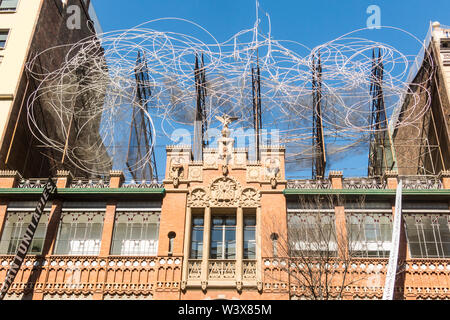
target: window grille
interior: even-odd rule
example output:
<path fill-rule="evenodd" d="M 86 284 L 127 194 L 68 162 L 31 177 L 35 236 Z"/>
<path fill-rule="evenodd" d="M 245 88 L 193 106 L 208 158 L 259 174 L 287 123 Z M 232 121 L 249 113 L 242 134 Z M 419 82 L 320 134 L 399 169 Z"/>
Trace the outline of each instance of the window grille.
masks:
<path fill-rule="evenodd" d="M 290 255 L 295 256 L 337 256 L 337 248 L 334 213 L 326 212 L 304 212 L 306 213 L 292 214 L 288 214 L 288 227 L 289 247 Z"/>
<path fill-rule="evenodd" d="M 70 211 L 62 212 L 60 225 L 56 243 L 56 248 L 55 253 L 61 255 L 98 255 L 100 250 L 104 216 L 104 212 L 92 211 L 78 211 L 74 212 Z"/>
<path fill-rule="evenodd" d="M 153 256 L 157 254 L 158 245 L 159 223 L 160 213 L 152 212 L 117 212 L 116 216 L 111 254 L 116 255 Z"/>
<path fill-rule="evenodd" d="M 346 214 L 347 234 L 350 244 L 350 251 L 351 255 L 359 257 L 376 257 L 385 258 L 389 257 L 390 252 L 392 245 L 392 226 L 393 218 L 392 211 L 384 213 L 362 212 Z"/>
<path fill-rule="evenodd" d="M 410 253 L 412 258 L 450 258 L 450 214 L 405 214 L 404 217 L 406 231 Z"/>
<path fill-rule="evenodd" d="M 17 253 L 17 250 L 32 219 L 33 211 L 29 211 L 27 212 L 8 212 L 5 225 L 0 243 L 0 254 L 5 254 L 12 255 Z M 35 254 L 37 255 L 42 253 L 48 222 L 48 212 L 44 212 L 41 217 L 29 249 L 28 254 Z"/>

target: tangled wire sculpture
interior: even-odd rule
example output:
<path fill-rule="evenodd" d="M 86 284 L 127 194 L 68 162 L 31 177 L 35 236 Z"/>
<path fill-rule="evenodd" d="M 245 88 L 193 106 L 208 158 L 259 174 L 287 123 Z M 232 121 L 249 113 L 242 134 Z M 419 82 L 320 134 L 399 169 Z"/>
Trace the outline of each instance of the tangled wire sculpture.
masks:
<path fill-rule="evenodd" d="M 207 30 L 192 22 L 183 19 L 165 18 L 145 23 L 132 29 L 99 34 L 72 45 L 49 48 L 32 59 L 27 66 L 29 72 L 40 84 L 28 101 L 28 123 L 33 134 L 42 144 L 55 152 L 55 161 L 60 161 L 62 157 L 84 172 L 93 175 L 106 175 L 109 169 L 124 169 L 128 150 L 133 110 L 141 108 L 154 139 L 149 149 L 142 153 L 133 165 L 136 170 L 150 163 L 156 140 L 165 141 L 180 139 L 175 143 L 190 144 L 196 112 L 196 95 L 194 75 L 195 56 L 203 56 L 206 79 L 206 123 L 208 128 L 218 127 L 216 116 L 225 113 L 238 118 L 232 127 L 248 129 L 252 127 L 252 68 L 259 65 L 261 77 L 261 99 L 263 128 L 268 129 L 268 138 L 277 136 L 278 143 L 286 145 L 288 161 L 299 162 L 310 159 L 312 155 L 311 139 L 313 130 L 312 70 L 320 55 L 322 67 L 322 121 L 328 155 L 337 155 L 367 142 L 373 126 L 370 122 L 372 97 L 369 89 L 372 82 L 372 51 L 380 52 L 384 70 L 383 91 L 388 118 L 402 103 L 402 96 L 410 95 L 417 111 L 393 124 L 393 128 L 413 124 L 431 105 L 420 100 L 418 90 L 412 90 L 405 81 L 412 59 L 390 45 L 357 36 L 366 29 L 357 30 L 311 49 L 297 42 L 275 40 L 271 34 L 268 18 L 269 32 L 264 35 L 260 30 L 258 21 L 252 29 L 241 31 L 225 42 L 219 42 Z M 173 32 L 162 32 L 150 27 L 161 21 L 186 24 L 207 40 L 203 41 L 191 35 Z M 149 78 L 140 84 L 151 92 L 144 100 L 137 99 L 136 71 L 145 68 Z M 62 65 L 46 69 L 39 65 L 44 56 L 52 56 L 64 54 Z M 39 105 L 54 124 L 52 129 L 43 126 Z M 423 43 L 407 32 L 393 27 L 382 27 L 406 35 L 423 47 Z M 426 91 L 426 81 L 416 85 Z M 144 58 L 136 64 L 138 52 Z M 178 134 L 182 128 L 187 134 Z"/>

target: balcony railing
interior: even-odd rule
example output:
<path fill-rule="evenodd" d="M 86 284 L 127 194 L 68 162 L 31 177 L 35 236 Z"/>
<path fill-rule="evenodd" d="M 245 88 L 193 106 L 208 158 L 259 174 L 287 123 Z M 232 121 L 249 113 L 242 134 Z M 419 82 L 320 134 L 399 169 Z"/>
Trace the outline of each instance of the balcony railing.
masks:
<path fill-rule="evenodd" d="M 236 272 L 236 260 L 209 260 L 208 267 L 208 278 L 211 280 L 235 280 Z"/>
<path fill-rule="evenodd" d="M 77 188 L 75 189 L 82 188 L 86 189 L 103 188 L 109 188 L 109 182 L 101 179 L 97 180 L 89 179 L 88 180 L 84 179 L 74 179 L 70 185 L 70 188 Z"/>
<path fill-rule="evenodd" d="M 201 270 L 202 260 L 189 260 L 188 265 L 188 280 L 200 280 L 201 278 Z"/>
<path fill-rule="evenodd" d="M 182 257 L 139 257 L 111 256 L 106 258 L 82 256 L 53 256 L 42 258 L 35 256 L 29 256 L 25 260 L 8 293 L 20 294 L 31 289 L 50 294 L 91 293 L 100 291 L 106 294 L 118 294 L 122 293 L 133 294 L 152 294 L 156 290 L 178 290 L 181 277 Z M 0 256 L 0 278 L 4 279 L 14 256 Z"/>

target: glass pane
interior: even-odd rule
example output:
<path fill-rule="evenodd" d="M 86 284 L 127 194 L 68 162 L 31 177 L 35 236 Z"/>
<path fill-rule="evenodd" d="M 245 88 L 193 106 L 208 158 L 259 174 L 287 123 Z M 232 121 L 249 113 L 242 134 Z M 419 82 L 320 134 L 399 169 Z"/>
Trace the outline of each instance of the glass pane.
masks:
<path fill-rule="evenodd" d="M 203 226 L 204 222 L 204 221 L 203 217 L 202 217 L 197 216 L 193 218 L 193 226 Z"/>
<path fill-rule="evenodd" d="M 256 226 L 256 217 L 254 216 L 245 216 L 244 219 L 244 226 Z"/>
<path fill-rule="evenodd" d="M 218 217 L 217 216 L 213 217 L 212 221 L 212 225 L 217 226 L 225 224 L 223 222 L 223 221 L 222 217 Z"/>

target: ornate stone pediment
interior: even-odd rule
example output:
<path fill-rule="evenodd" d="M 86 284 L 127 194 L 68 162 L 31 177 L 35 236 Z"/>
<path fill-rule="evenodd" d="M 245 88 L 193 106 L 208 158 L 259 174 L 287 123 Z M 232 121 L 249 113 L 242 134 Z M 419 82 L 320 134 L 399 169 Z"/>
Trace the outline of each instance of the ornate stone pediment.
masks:
<path fill-rule="evenodd" d="M 227 206 L 238 206 L 241 190 L 239 183 L 233 179 L 228 177 L 221 177 L 213 182 L 210 187 L 211 203 L 212 206 L 220 206 L 218 207 Z"/>
<path fill-rule="evenodd" d="M 201 188 L 196 188 L 191 191 L 188 197 L 188 206 L 193 207 L 201 208 L 210 206 L 211 207 L 259 207 L 260 203 L 260 193 L 255 189 L 248 187 L 243 189 L 237 181 L 229 177 L 221 177 L 212 182 L 208 190 Z"/>

